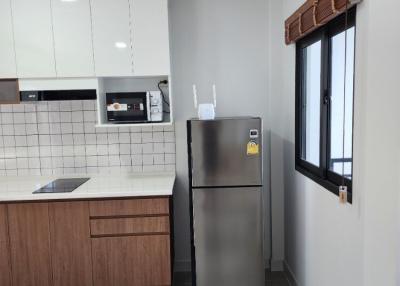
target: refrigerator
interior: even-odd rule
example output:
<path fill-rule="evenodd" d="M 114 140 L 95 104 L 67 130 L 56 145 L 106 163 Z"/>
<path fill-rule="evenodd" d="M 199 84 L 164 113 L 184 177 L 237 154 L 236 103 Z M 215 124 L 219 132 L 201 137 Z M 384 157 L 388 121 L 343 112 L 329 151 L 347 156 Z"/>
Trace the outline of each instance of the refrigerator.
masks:
<path fill-rule="evenodd" d="M 191 120 L 187 121 L 189 170 L 191 237 L 192 284 L 198 286 L 242 286 L 246 285 L 257 286 L 265 285 L 263 249 L 262 188 L 263 181 L 262 174 L 262 122 L 260 118 L 247 117 L 245 118 L 221 118 L 213 120 Z"/>

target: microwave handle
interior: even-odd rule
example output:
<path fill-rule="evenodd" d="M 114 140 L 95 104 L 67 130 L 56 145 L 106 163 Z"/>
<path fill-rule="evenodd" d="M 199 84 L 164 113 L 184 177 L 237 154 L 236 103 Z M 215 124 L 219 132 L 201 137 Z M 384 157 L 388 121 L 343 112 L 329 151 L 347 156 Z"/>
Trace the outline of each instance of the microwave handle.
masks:
<path fill-rule="evenodd" d="M 151 92 L 147 92 L 146 97 L 147 113 L 147 119 L 150 123 L 152 121 L 151 114 Z"/>

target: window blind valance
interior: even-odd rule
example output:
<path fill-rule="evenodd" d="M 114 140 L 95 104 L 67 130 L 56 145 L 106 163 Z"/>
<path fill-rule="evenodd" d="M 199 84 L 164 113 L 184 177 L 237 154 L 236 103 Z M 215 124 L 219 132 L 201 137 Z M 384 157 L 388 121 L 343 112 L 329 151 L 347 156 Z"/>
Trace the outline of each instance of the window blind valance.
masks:
<path fill-rule="evenodd" d="M 327 23 L 347 10 L 346 9 L 346 1 L 348 10 L 349 9 L 363 0 L 307 0 L 304 4 L 285 21 L 285 41 L 287 45 L 291 44 L 296 42 L 319 27 Z"/>

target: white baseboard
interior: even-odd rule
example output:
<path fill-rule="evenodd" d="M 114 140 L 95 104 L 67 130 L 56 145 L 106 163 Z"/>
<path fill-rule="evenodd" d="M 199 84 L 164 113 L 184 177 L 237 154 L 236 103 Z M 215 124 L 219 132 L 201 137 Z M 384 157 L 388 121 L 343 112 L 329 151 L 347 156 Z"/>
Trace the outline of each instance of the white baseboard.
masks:
<path fill-rule="evenodd" d="M 176 260 L 174 264 L 174 272 L 190 272 L 191 270 L 191 261 L 189 260 Z"/>
<path fill-rule="evenodd" d="M 288 261 L 284 261 L 284 270 L 289 280 L 291 286 L 298 286 L 300 285 L 297 280 L 293 272 L 287 262 Z"/>

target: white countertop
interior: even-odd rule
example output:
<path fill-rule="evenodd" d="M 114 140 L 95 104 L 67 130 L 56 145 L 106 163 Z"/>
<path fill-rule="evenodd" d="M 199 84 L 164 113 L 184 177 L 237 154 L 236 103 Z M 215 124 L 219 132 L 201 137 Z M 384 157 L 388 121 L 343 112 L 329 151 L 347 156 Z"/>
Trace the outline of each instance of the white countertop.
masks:
<path fill-rule="evenodd" d="M 173 188 L 175 179 L 175 173 L 171 172 L 166 172 L 162 173 L 124 174 L 119 175 L 113 174 L 94 175 L 50 176 L 28 176 L 0 177 L 0 202 L 25 201 L 52 200 L 66 200 L 106 198 L 140 197 L 155 196 L 171 196 L 173 192 Z M 89 178 L 91 179 L 70 193 L 42 194 L 33 194 L 34 191 L 46 185 L 56 179 L 63 178 Z"/>

